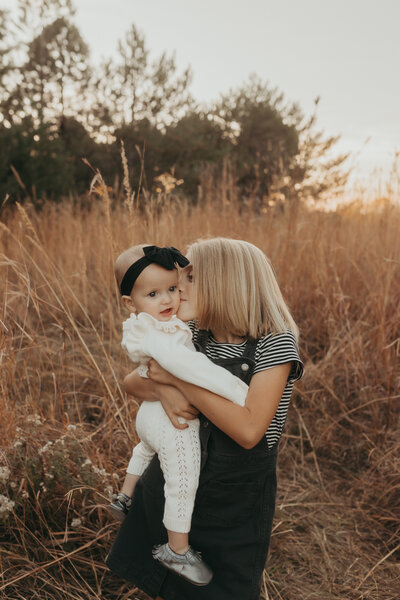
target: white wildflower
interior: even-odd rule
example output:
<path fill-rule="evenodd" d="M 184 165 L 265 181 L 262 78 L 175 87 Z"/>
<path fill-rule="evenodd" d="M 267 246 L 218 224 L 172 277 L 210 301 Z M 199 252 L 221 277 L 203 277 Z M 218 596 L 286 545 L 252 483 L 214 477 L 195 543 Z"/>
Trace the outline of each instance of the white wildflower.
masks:
<path fill-rule="evenodd" d="M 104 468 L 101 468 L 101 469 L 95 466 L 93 466 L 93 472 L 98 475 L 102 477 L 106 477 L 108 474 Z"/>
<path fill-rule="evenodd" d="M 77 427 L 77 426 L 73 424 L 69 424 L 67 427 L 67 430 L 70 431 L 76 431 Z"/>
<path fill-rule="evenodd" d="M 120 478 L 121 477 L 117 474 L 119 473 L 113 473 L 112 475 L 113 479 L 118 481 Z"/>
<path fill-rule="evenodd" d="M 92 461 L 88 458 L 81 464 L 81 467 L 90 466 L 92 465 Z"/>
<path fill-rule="evenodd" d="M 48 451 L 49 449 L 53 444 L 53 442 L 52 441 L 48 441 L 43 447 L 39 449 L 39 454 L 42 454 Z"/>
<path fill-rule="evenodd" d="M 4 517 L 6 518 L 8 517 L 10 512 L 12 512 L 15 506 L 15 502 L 11 500 L 6 496 L 0 494 L 0 517 Z"/>
<path fill-rule="evenodd" d="M 14 442 L 14 448 L 17 448 L 23 446 L 23 441 L 19 440 L 18 440 Z"/>
<path fill-rule="evenodd" d="M 81 526 L 82 524 L 82 520 L 79 518 L 73 518 L 71 522 L 71 528 L 77 528 Z"/>
<path fill-rule="evenodd" d="M 36 413 L 36 414 L 28 416 L 27 418 L 27 422 L 31 423 L 34 425 L 39 426 L 43 423 L 42 422 L 40 415 Z"/>
<path fill-rule="evenodd" d="M 0 467 L 0 483 L 5 483 L 7 482 L 10 475 L 10 469 L 6 466 L 2 467 Z"/>

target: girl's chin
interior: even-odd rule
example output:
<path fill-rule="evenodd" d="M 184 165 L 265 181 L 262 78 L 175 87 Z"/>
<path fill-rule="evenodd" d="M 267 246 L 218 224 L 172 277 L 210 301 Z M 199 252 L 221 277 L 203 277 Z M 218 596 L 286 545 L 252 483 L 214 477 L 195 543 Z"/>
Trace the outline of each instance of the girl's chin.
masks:
<path fill-rule="evenodd" d="M 177 317 L 183 321 L 190 321 L 195 319 L 195 316 L 191 310 L 187 310 L 188 307 L 181 305 L 177 313 Z"/>

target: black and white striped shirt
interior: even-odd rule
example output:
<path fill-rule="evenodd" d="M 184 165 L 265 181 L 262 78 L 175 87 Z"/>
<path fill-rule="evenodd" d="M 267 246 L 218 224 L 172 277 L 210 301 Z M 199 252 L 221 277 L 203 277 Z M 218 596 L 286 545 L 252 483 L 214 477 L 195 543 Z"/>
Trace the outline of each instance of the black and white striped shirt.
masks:
<path fill-rule="evenodd" d="M 290 330 L 284 333 L 274 335 L 270 334 L 264 336 L 258 341 L 255 352 L 255 368 L 253 374 L 289 362 L 293 363 L 291 371 L 276 413 L 266 433 L 268 446 L 273 447 L 279 440 L 282 433 L 286 418 L 294 382 L 303 376 L 303 365 L 300 359 L 296 338 Z M 217 342 L 210 334 L 206 348 L 206 354 L 212 360 L 223 358 L 234 358 L 239 357 L 243 354 L 246 342 L 235 344 Z M 197 340 L 198 332 L 194 321 L 189 323 L 193 336 L 193 341 Z"/>

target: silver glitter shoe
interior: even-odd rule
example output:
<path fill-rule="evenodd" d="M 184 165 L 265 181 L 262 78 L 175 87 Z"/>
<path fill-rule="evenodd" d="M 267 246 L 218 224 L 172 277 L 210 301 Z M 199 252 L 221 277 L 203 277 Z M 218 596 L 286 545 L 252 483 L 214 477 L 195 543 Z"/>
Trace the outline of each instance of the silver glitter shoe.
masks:
<path fill-rule="evenodd" d="M 155 546 L 152 551 L 153 557 L 170 570 L 176 573 L 193 584 L 199 586 L 204 586 L 210 583 L 213 573 L 206 563 L 202 559 L 200 553 L 189 547 L 185 554 L 181 555 L 173 552 L 167 543 Z"/>
<path fill-rule="evenodd" d="M 119 493 L 112 496 L 113 501 L 108 507 L 110 511 L 117 520 L 122 521 L 126 518 L 125 517 L 129 510 L 132 501 L 130 497 L 123 493 Z"/>

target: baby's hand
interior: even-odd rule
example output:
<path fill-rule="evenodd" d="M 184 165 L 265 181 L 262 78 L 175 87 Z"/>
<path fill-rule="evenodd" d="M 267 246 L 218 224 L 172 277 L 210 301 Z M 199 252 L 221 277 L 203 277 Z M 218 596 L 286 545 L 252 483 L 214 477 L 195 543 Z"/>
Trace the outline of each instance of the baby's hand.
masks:
<path fill-rule="evenodd" d="M 138 374 L 143 378 L 149 378 L 148 373 L 148 366 L 141 363 L 137 369 Z"/>
<path fill-rule="evenodd" d="M 173 385 L 174 383 L 175 377 L 172 375 L 162 367 L 153 359 L 149 360 L 147 376 L 152 380 L 157 383 L 167 385 Z"/>
<path fill-rule="evenodd" d="M 178 429 L 185 429 L 189 426 L 185 421 L 193 420 L 198 416 L 199 412 L 185 397 L 177 388 L 170 386 L 160 386 L 157 391 L 158 392 L 159 398 L 166 413 L 174 427 Z"/>

